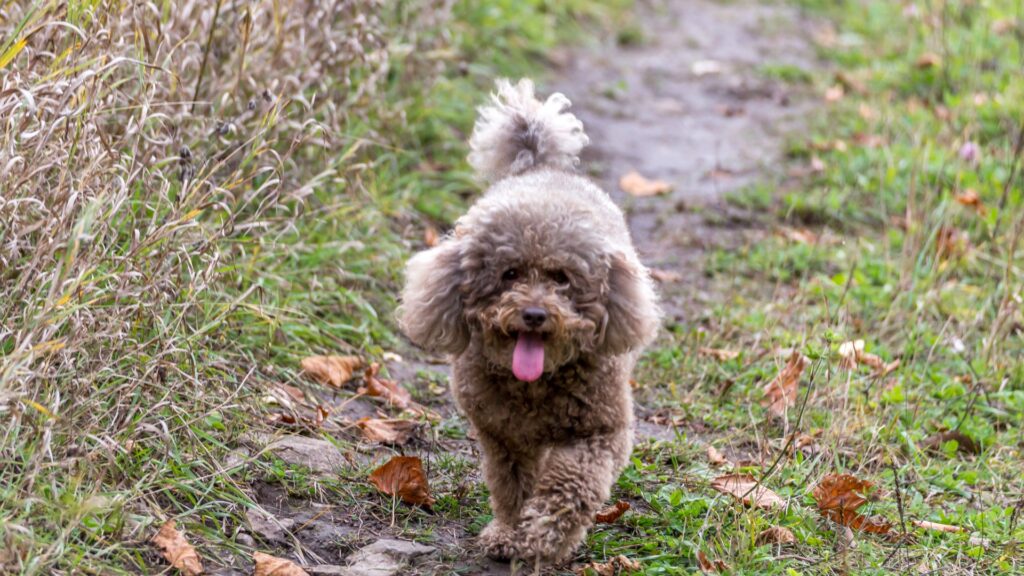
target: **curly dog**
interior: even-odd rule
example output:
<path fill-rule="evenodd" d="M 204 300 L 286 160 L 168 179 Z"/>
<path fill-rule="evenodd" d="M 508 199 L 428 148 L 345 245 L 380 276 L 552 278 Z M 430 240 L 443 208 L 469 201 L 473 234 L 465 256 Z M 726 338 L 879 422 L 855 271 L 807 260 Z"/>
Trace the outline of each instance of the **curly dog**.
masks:
<path fill-rule="evenodd" d="M 640 351 L 656 336 L 661 316 L 649 272 L 638 260 L 623 214 L 604 191 L 576 172 L 579 151 L 590 142 L 577 118 L 566 111 L 571 104 L 562 93 L 537 101 L 531 81 L 523 80 L 515 85 L 500 80 L 490 105 L 482 107 L 470 141 L 469 163 L 490 187 L 437 246 L 416 255 L 409 261 L 398 321 L 406 335 L 421 347 L 451 355 L 453 393 L 479 438 L 494 519 L 480 535 L 480 544 L 489 556 L 502 559 L 518 558 L 536 565 L 558 564 L 570 559 L 629 457 L 632 445 L 632 402 L 629 378 Z"/>

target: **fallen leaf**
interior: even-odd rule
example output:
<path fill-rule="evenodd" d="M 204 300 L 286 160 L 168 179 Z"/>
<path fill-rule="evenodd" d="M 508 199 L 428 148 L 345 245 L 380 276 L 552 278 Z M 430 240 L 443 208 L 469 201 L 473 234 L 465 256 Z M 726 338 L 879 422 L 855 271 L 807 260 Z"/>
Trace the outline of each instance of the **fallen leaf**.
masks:
<path fill-rule="evenodd" d="M 775 544 L 785 544 L 794 543 L 796 539 L 792 531 L 786 528 L 782 527 L 773 526 L 759 533 L 756 539 L 756 545 Z"/>
<path fill-rule="evenodd" d="M 708 460 L 710 464 L 714 466 L 718 466 L 728 464 L 728 461 L 723 454 L 719 451 L 713 446 L 709 444 L 706 451 Z"/>
<path fill-rule="evenodd" d="M 916 521 L 911 521 L 911 524 L 921 529 L 952 533 L 962 532 L 965 530 L 961 527 L 928 521 L 914 520 Z"/>
<path fill-rule="evenodd" d="M 298 426 L 316 430 L 314 429 L 320 429 L 329 416 L 330 412 L 329 408 L 319 404 L 315 409 L 312 416 L 297 415 L 294 413 L 274 413 L 268 416 L 267 422 L 271 424 L 290 426 Z"/>
<path fill-rule="evenodd" d="M 966 235 L 961 231 L 949 226 L 944 225 L 937 230 L 936 239 L 936 252 L 940 259 L 947 259 L 961 255 L 966 252 L 968 245 L 968 241 Z"/>
<path fill-rule="evenodd" d="M 849 474 L 829 474 L 823 478 L 814 489 L 812 494 L 818 505 L 820 513 L 841 525 L 869 533 L 886 534 L 891 533 L 892 525 L 886 520 L 879 517 L 867 517 L 860 514 L 857 509 L 868 501 L 865 496 L 873 489 L 873 484 L 868 481 L 859 479 Z"/>
<path fill-rule="evenodd" d="M 423 471 L 421 461 L 418 457 L 395 456 L 385 464 L 372 472 L 369 480 L 382 492 L 389 495 L 398 497 L 409 504 L 429 507 L 433 505 L 434 500 L 430 495 L 426 477 Z"/>
<path fill-rule="evenodd" d="M 595 522 L 600 523 L 611 524 L 618 520 L 631 507 L 629 503 L 625 501 L 619 500 L 614 505 L 604 508 L 595 515 Z"/>
<path fill-rule="evenodd" d="M 775 378 L 763 388 L 764 397 L 760 404 L 767 408 L 770 414 L 777 417 L 783 417 L 788 407 L 795 406 L 800 377 L 810 361 L 795 349 L 789 357 L 785 366 Z"/>
<path fill-rule="evenodd" d="M 845 94 L 845 90 L 841 84 L 836 84 L 826 90 L 824 97 L 826 102 L 836 102 L 842 99 Z"/>
<path fill-rule="evenodd" d="M 879 148 L 884 147 L 887 143 L 886 139 L 878 135 L 872 134 L 858 133 L 853 136 L 853 141 L 858 145 L 865 148 Z"/>
<path fill-rule="evenodd" d="M 975 441 L 965 434 L 956 430 L 941 432 L 933 435 L 922 442 L 922 446 L 927 449 L 941 452 L 944 444 L 950 441 L 957 441 L 957 451 L 968 454 L 973 455 L 980 453 L 980 447 Z"/>
<path fill-rule="evenodd" d="M 783 506 L 784 502 L 775 492 L 763 486 L 759 486 L 755 478 L 749 474 L 728 474 L 715 478 L 711 483 L 711 487 L 719 492 L 730 495 L 741 500 L 744 504 L 769 509 Z"/>
<path fill-rule="evenodd" d="M 917 59 L 915 65 L 920 69 L 927 69 L 937 67 L 941 65 L 942 61 L 941 57 L 934 53 L 926 52 Z"/>
<path fill-rule="evenodd" d="M 366 417 L 359 420 L 357 424 L 367 441 L 381 443 L 403 445 L 415 435 L 421 424 L 413 420 L 397 419 L 378 419 Z"/>
<path fill-rule="evenodd" d="M 434 247 L 439 243 L 440 239 L 440 235 L 438 231 L 435 227 L 428 225 L 424 230 L 423 239 L 426 246 L 430 247 Z"/>
<path fill-rule="evenodd" d="M 640 563 L 621 555 L 612 558 L 604 563 L 592 562 L 574 569 L 574 573 L 578 576 L 587 576 L 594 574 L 597 576 L 617 576 L 639 571 L 643 568 Z"/>
<path fill-rule="evenodd" d="M 291 399 L 301 404 L 305 401 L 305 395 L 303 391 L 297 387 L 285 384 L 279 384 L 277 387 Z"/>
<path fill-rule="evenodd" d="M 867 103 L 861 102 L 858 108 L 858 112 L 861 117 L 866 120 L 871 120 L 877 117 L 877 111 L 871 107 Z"/>
<path fill-rule="evenodd" d="M 192 545 L 188 543 L 183 534 L 175 528 L 177 523 L 173 520 L 169 520 L 159 530 L 150 541 L 160 548 L 162 555 L 171 565 L 187 576 L 194 576 L 202 574 L 204 570 L 199 555 Z"/>
<path fill-rule="evenodd" d="M 728 361 L 736 358 L 739 356 L 739 352 L 730 350 L 705 347 L 700 347 L 697 353 L 701 356 L 709 357 L 721 362 Z"/>
<path fill-rule="evenodd" d="M 307 572 L 289 560 L 280 558 L 257 551 L 252 553 L 255 564 L 254 571 L 254 576 L 309 576 Z"/>
<path fill-rule="evenodd" d="M 364 366 L 361 358 L 354 356 L 335 356 L 312 356 L 301 360 L 301 370 L 318 382 L 336 387 L 340 387 L 353 377 L 354 372 Z"/>
<path fill-rule="evenodd" d="M 810 160 L 810 169 L 812 173 L 820 173 L 825 171 L 826 165 L 822 159 L 818 155 L 813 155 Z"/>
<path fill-rule="evenodd" d="M 955 196 L 955 200 L 960 204 L 968 207 L 972 207 L 979 215 L 986 215 L 987 210 L 980 198 L 979 194 L 973 189 L 968 188 Z"/>
<path fill-rule="evenodd" d="M 372 396 L 382 397 L 390 404 L 398 408 L 403 409 L 408 408 L 411 402 L 411 394 L 404 388 L 399 385 L 395 382 L 378 377 L 380 367 L 378 363 L 372 363 L 364 372 L 365 387 L 360 389 L 360 392 Z"/>
<path fill-rule="evenodd" d="M 682 275 L 676 272 L 663 270 L 661 269 L 654 268 L 650 269 L 650 277 L 659 283 L 666 284 L 678 282 L 682 279 Z"/>
<path fill-rule="evenodd" d="M 779 230 L 779 232 L 783 237 L 792 242 L 810 245 L 814 245 L 818 243 L 818 236 L 813 232 L 805 228 L 801 229 L 797 229 L 783 226 Z"/>
<path fill-rule="evenodd" d="M 730 568 L 725 562 L 719 559 L 709 560 L 705 553 L 698 549 L 697 556 L 698 562 L 702 572 L 709 574 L 715 574 L 728 571 Z"/>
<path fill-rule="evenodd" d="M 667 182 L 660 180 L 650 180 L 644 177 L 635 171 L 630 171 L 620 179 L 619 184 L 620 188 L 625 192 L 631 195 L 639 197 L 646 197 L 665 194 L 672 190 L 672 186 Z"/>

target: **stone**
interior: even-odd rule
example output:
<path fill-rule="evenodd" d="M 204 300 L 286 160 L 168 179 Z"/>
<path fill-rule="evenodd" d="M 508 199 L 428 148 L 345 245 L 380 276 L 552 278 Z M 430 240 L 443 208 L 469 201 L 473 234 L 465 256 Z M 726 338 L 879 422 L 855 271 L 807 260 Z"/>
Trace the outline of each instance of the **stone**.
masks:
<path fill-rule="evenodd" d="M 393 576 L 400 573 L 404 565 L 416 557 L 434 552 L 436 548 L 412 542 L 388 539 L 381 539 L 353 553 L 348 560 L 349 564 L 348 571 L 344 576 Z"/>
<path fill-rule="evenodd" d="M 302 466 L 321 474 L 339 473 L 348 466 L 343 454 L 333 445 L 324 440 L 299 436 L 284 436 L 268 445 L 266 449 L 288 464 Z"/>
<path fill-rule="evenodd" d="M 295 520 L 290 518 L 278 518 L 257 509 L 250 508 L 245 512 L 251 531 L 269 542 L 282 542 L 286 540 L 287 532 L 295 525 Z"/>

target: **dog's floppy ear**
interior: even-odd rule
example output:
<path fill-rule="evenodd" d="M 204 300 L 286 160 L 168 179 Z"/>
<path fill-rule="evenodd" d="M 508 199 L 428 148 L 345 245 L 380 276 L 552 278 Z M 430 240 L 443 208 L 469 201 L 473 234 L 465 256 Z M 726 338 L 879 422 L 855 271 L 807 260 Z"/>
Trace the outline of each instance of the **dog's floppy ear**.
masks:
<path fill-rule="evenodd" d="M 419 253 L 409 260 L 406 269 L 406 282 L 398 312 L 398 320 L 401 329 L 413 342 L 429 350 L 456 354 L 465 349 L 469 340 L 469 328 L 464 318 L 460 287 L 465 275 L 460 266 L 459 239 L 449 237 L 433 248 Z"/>
<path fill-rule="evenodd" d="M 611 255 L 607 292 L 605 297 L 606 319 L 603 340 L 600 347 L 603 352 L 610 354 L 618 354 L 643 347 L 651 342 L 655 337 L 660 324 L 660 312 L 652 282 L 647 272 L 640 263 L 628 257 L 622 251 Z"/>

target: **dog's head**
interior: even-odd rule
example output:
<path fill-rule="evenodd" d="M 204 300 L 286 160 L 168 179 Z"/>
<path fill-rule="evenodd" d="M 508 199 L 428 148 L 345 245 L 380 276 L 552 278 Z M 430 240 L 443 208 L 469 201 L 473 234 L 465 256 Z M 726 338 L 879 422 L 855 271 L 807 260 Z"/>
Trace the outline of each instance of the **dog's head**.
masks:
<path fill-rule="evenodd" d="M 399 317 L 403 330 L 416 343 L 429 349 L 457 354 L 463 351 L 472 339 L 477 339 L 488 362 L 513 372 L 519 380 L 531 381 L 589 354 L 618 355 L 643 346 L 652 339 L 658 327 L 658 311 L 649 276 L 630 249 L 618 248 L 588 215 L 569 211 L 553 215 L 549 207 L 499 203 L 473 211 L 460 221 L 455 232 L 436 246 L 410 259 Z"/>

